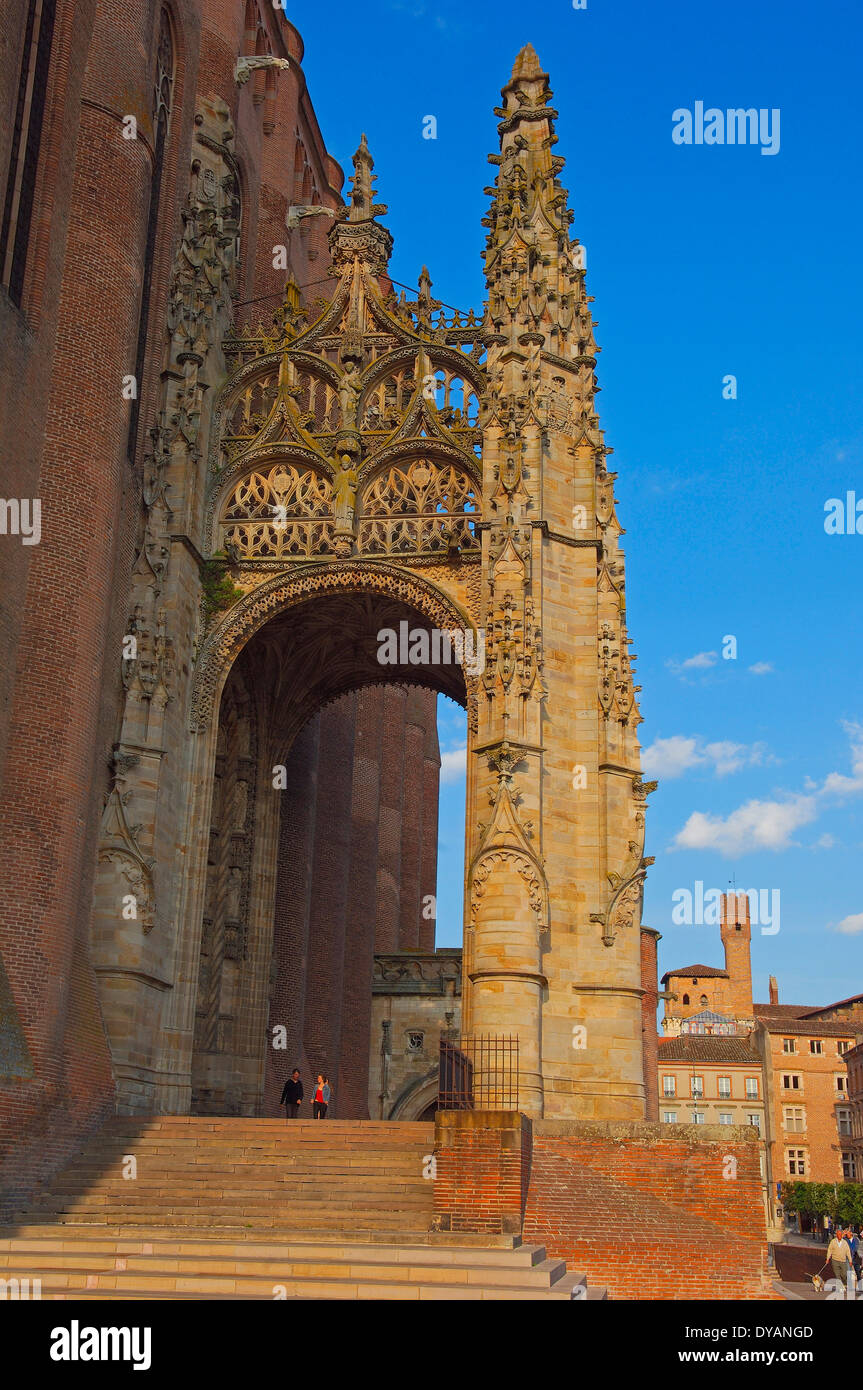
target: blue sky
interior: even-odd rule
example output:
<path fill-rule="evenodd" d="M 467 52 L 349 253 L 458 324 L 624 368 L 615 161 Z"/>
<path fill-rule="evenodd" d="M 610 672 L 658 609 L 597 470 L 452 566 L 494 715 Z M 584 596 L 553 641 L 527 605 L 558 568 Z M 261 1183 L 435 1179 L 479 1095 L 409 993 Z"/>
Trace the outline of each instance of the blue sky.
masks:
<path fill-rule="evenodd" d="M 600 414 L 613 457 L 627 562 L 628 619 L 638 661 L 646 768 L 661 783 L 650 804 L 647 852 L 657 857 L 648 879 L 644 920 L 661 931 L 660 970 L 697 961 L 721 963 L 716 929 L 672 924 L 673 893 L 696 884 L 780 891 L 780 931 L 752 937 L 756 996 L 765 999 L 771 972 L 784 1002 L 824 1002 L 863 990 L 863 717 L 861 586 L 863 535 L 826 535 L 824 503 L 852 491 L 863 501 L 861 382 L 861 133 L 859 60 L 863 45 L 863 12 L 856 0 L 757 0 L 704 7 L 689 0 L 591 0 L 578 12 L 567 2 L 470 6 L 446 0 L 314 5 L 287 3 L 306 44 L 305 70 L 325 139 L 347 172 L 362 130 L 367 133 L 395 241 L 392 275 L 411 285 L 426 262 L 439 298 L 463 308 L 481 305 L 487 153 L 497 149 L 495 106 L 518 49 L 529 39 L 550 74 L 575 233 L 587 248 L 587 280 L 598 322 Z M 780 151 L 764 156 L 757 146 L 677 145 L 671 139 L 673 110 L 706 106 L 780 109 Z M 463 784 L 457 778 L 442 787 L 439 943 L 460 942 Z M 463 743 L 463 717 L 441 699 L 441 742 L 447 752 Z M 423 116 L 437 118 L 437 140 L 422 139 Z M 723 377 L 737 377 L 737 400 L 722 399 Z M 722 659 L 726 636 L 737 638 L 737 659 Z"/>

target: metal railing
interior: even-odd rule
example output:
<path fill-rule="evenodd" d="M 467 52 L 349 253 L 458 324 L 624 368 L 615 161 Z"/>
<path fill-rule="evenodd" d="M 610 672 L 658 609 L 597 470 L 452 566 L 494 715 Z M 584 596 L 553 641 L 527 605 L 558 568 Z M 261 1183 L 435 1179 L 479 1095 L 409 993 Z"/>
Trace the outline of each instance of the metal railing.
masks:
<path fill-rule="evenodd" d="M 447 1110 L 469 1109 L 484 1110 L 517 1110 L 519 1106 L 519 1040 L 517 1035 L 480 1035 L 458 1036 L 442 1034 L 440 1040 L 438 1109 Z"/>

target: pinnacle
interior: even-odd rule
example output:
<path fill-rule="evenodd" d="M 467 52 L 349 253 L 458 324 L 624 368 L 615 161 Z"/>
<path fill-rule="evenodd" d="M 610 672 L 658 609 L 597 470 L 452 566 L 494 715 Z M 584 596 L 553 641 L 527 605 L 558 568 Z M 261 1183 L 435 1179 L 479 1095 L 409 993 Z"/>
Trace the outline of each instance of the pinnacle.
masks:
<path fill-rule="evenodd" d="M 351 180 L 352 187 L 349 220 L 353 221 L 370 219 L 380 212 L 386 212 L 385 205 L 374 205 L 374 186 L 376 179 L 372 172 L 374 168 L 374 161 L 370 153 L 366 134 L 362 133 L 360 143 L 353 157 L 354 173 Z"/>
<path fill-rule="evenodd" d="M 536 52 L 531 43 L 526 43 L 517 55 L 513 69 L 511 80 L 516 80 L 520 78 L 536 78 L 543 75 L 541 65 Z"/>

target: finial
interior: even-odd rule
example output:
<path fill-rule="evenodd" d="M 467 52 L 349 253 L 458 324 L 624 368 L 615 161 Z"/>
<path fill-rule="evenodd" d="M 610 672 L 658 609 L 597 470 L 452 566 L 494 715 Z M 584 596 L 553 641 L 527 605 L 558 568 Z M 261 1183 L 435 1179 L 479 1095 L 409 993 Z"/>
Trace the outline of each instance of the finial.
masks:
<path fill-rule="evenodd" d="M 387 211 L 386 205 L 375 205 L 373 201 L 376 176 L 372 173 L 374 161 L 370 153 L 365 133 L 363 133 L 359 147 L 353 157 L 354 172 L 352 179 L 351 205 L 348 218 L 350 222 L 368 220 Z"/>
<path fill-rule="evenodd" d="M 537 78 L 544 75 L 538 56 L 531 43 L 527 43 L 519 52 L 514 63 L 511 80 L 516 80 L 520 78 Z"/>

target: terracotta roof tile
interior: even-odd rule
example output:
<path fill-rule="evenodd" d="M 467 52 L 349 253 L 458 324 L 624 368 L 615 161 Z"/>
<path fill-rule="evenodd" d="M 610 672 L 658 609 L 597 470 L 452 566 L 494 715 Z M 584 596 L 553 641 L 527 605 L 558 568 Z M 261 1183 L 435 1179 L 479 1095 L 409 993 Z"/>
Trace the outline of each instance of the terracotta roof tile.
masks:
<path fill-rule="evenodd" d="M 708 978 L 713 977 L 730 978 L 726 970 L 700 964 L 694 965 L 665 972 L 662 977 L 663 982 L 672 977 L 684 977 L 689 976 L 697 978 Z"/>
<path fill-rule="evenodd" d="M 730 1037 L 726 1036 L 686 1034 L 673 1038 L 660 1038 L 658 1046 L 659 1062 L 671 1062 L 675 1061 L 726 1064 L 737 1063 L 755 1066 L 761 1066 L 761 1058 L 751 1047 L 746 1036 Z"/>

